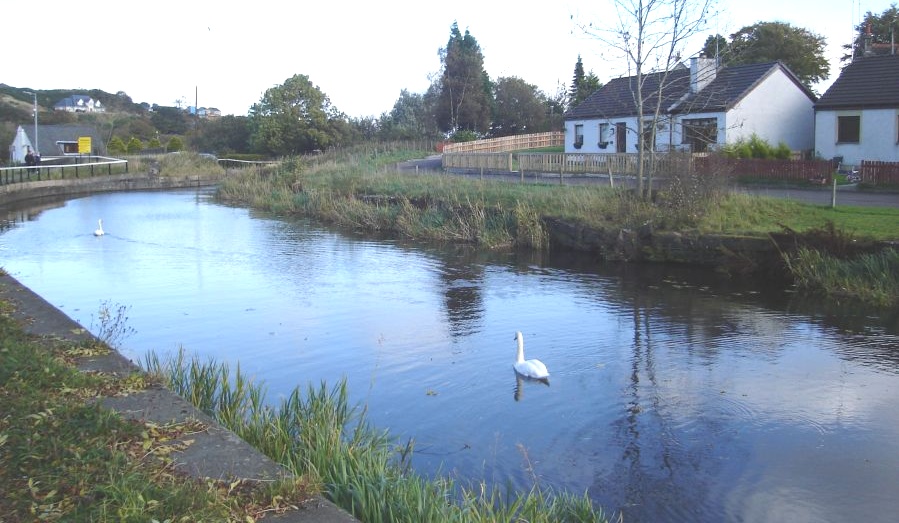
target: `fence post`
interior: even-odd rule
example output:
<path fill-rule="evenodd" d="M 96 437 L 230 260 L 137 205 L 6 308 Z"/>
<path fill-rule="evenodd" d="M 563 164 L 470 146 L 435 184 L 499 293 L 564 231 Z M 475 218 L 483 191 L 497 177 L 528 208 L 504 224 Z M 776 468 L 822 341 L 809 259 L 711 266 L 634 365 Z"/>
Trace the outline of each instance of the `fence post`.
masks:
<path fill-rule="evenodd" d="M 833 209 L 834 208 L 836 207 L 836 201 L 837 185 L 837 181 L 836 177 L 833 177 L 832 186 L 832 201 L 831 205 Z"/>

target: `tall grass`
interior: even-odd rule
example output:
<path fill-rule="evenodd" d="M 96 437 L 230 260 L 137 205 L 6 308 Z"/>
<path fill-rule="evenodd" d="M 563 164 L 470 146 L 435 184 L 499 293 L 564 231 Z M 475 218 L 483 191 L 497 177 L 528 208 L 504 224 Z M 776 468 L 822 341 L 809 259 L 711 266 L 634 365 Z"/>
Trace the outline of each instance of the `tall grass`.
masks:
<path fill-rule="evenodd" d="M 811 248 L 802 247 L 793 255 L 787 257 L 787 265 L 799 287 L 829 296 L 840 297 L 852 296 L 880 306 L 887 307 L 899 304 L 899 283 L 896 276 L 899 272 L 899 251 L 891 248 L 875 253 L 862 255 L 851 259 L 841 259 Z"/>
<path fill-rule="evenodd" d="M 239 368 L 232 374 L 226 364 L 199 361 L 196 357 L 187 362 L 182 350 L 177 356 L 163 361 L 153 354 L 146 357 L 144 365 L 148 371 L 163 378 L 173 390 L 188 399 L 248 442 L 310 482 L 320 484 L 329 498 L 364 522 L 480 522 L 513 521 L 549 522 L 568 521 L 607 521 L 601 510 L 595 509 L 587 495 L 557 494 L 535 485 L 528 493 L 513 493 L 481 483 L 461 485 L 448 478 L 428 479 L 412 471 L 408 463 L 415 445 L 411 441 L 400 445 L 385 432 L 376 429 L 367 422 L 365 408 L 350 406 L 345 381 L 330 388 L 324 383 L 296 389 L 276 406 L 266 405 L 262 386 L 251 383 Z"/>

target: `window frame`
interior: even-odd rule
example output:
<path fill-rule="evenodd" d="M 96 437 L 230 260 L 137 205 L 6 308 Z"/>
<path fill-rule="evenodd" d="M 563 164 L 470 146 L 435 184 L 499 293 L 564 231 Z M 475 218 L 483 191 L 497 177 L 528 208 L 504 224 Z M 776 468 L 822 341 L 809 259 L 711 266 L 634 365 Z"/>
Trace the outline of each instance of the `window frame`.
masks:
<path fill-rule="evenodd" d="M 603 122 L 599 123 L 598 130 L 599 137 L 598 144 L 599 149 L 606 149 L 611 142 L 609 137 L 611 126 L 610 122 Z"/>
<path fill-rule="evenodd" d="M 584 125 L 582 124 L 574 124 L 574 131 L 575 135 L 574 144 L 573 144 L 576 149 L 580 149 L 583 145 L 584 141 L 584 135 L 583 131 Z"/>
<path fill-rule="evenodd" d="M 836 114 L 836 144 L 861 144 L 861 113 Z M 854 125 L 849 124 L 852 120 L 856 121 Z"/>
<path fill-rule="evenodd" d="M 706 117 L 704 118 L 681 119 L 681 145 L 690 145 L 690 152 L 706 152 L 712 149 L 712 146 L 717 144 L 718 136 L 718 117 Z M 695 143 L 703 146 L 701 151 L 695 147 Z"/>

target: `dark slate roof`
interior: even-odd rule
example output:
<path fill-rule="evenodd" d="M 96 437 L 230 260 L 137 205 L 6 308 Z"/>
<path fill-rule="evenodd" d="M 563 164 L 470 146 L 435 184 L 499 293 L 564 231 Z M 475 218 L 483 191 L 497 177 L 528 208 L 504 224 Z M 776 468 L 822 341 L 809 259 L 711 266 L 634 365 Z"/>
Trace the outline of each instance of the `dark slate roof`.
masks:
<path fill-rule="evenodd" d="M 636 76 L 613 79 L 585 99 L 582 103 L 571 109 L 565 114 L 565 119 L 612 118 L 616 117 L 633 116 L 637 114 L 635 98 L 634 93 L 636 89 Z M 689 69 L 680 67 L 669 72 L 667 78 L 663 78 L 663 73 L 650 73 L 643 76 L 644 82 L 643 86 L 644 110 L 647 114 L 653 111 L 658 98 L 660 82 L 664 81 L 663 100 L 663 110 L 679 99 L 689 90 L 690 76 Z"/>
<path fill-rule="evenodd" d="M 844 68 L 840 75 L 814 106 L 816 110 L 829 109 L 854 109 L 899 108 L 899 55 L 887 55 L 858 58 Z"/>
<path fill-rule="evenodd" d="M 742 65 L 726 67 L 718 71 L 715 78 L 698 93 L 689 96 L 677 104 L 671 112 L 678 113 L 716 112 L 730 110 L 764 80 L 778 70 L 783 71 L 789 79 L 814 102 L 815 96 L 785 65 L 778 61 L 763 63 Z"/>
<path fill-rule="evenodd" d="M 670 72 L 664 95 L 663 111 L 670 110 L 675 113 L 716 112 L 728 110 L 734 106 L 768 76 L 780 69 L 813 101 L 814 95 L 786 66 L 779 62 L 762 63 L 727 67 L 718 71 L 715 78 L 698 93 L 690 94 L 690 73 L 688 68 L 680 68 Z M 566 113 L 565 119 L 615 118 L 636 115 L 636 105 L 630 89 L 636 77 L 626 77 L 612 80 L 594 93 L 579 105 Z M 658 89 L 660 74 L 647 75 L 647 80 L 644 85 L 645 99 L 653 108 Z"/>
<path fill-rule="evenodd" d="M 100 134 L 96 127 L 88 125 L 61 124 L 59 125 L 38 125 L 38 132 L 39 142 L 36 149 L 44 156 L 57 156 L 61 154 L 61 150 L 57 144 L 58 141 L 70 142 L 77 141 L 78 137 L 89 136 L 92 138 L 92 147 L 96 150 L 104 151 L 105 147 Z M 20 124 L 31 142 L 34 143 L 34 128 L 33 123 L 29 124 Z"/>
<path fill-rule="evenodd" d="M 54 108 L 59 108 L 78 107 L 78 103 L 80 100 L 83 104 L 83 107 L 87 108 L 87 103 L 93 99 L 89 96 L 85 95 L 73 95 L 68 97 L 61 100 L 54 105 Z"/>

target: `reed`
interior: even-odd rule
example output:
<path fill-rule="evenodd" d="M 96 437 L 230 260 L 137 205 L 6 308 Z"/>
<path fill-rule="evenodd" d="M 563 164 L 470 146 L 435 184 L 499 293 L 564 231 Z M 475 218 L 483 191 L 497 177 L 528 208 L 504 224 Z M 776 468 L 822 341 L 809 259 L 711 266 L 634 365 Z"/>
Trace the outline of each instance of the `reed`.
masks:
<path fill-rule="evenodd" d="M 896 276 L 899 272 L 899 251 L 891 248 L 875 253 L 866 254 L 850 259 L 843 259 L 831 256 L 816 249 L 802 247 L 793 255 L 786 257 L 787 265 L 798 287 L 829 296 L 840 297 L 850 296 L 879 306 L 888 307 L 899 304 L 899 283 Z"/>
<path fill-rule="evenodd" d="M 239 368 L 232 374 L 227 365 L 213 361 L 202 362 L 195 358 L 187 362 L 183 351 L 163 362 L 151 353 L 142 364 L 148 372 L 163 379 L 174 390 L 273 459 L 283 464 L 309 484 L 319 484 L 329 498 L 365 522 L 415 521 L 420 522 L 573 521 L 597 522 L 607 520 L 602 511 L 595 508 L 586 495 L 575 496 L 536 487 L 525 493 L 517 493 L 480 483 L 465 487 L 444 476 L 429 480 L 411 470 L 409 462 L 415 444 L 411 441 L 400 445 L 388 434 L 369 425 L 364 407 L 350 407 L 345 380 L 330 388 L 324 383 L 296 389 L 276 407 L 264 402 L 264 389 L 244 376 Z"/>

